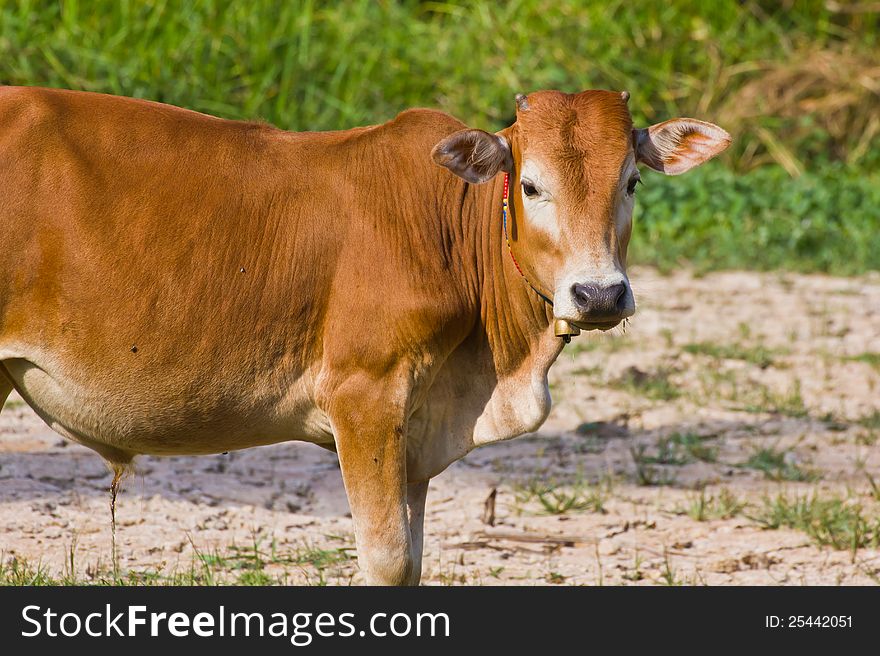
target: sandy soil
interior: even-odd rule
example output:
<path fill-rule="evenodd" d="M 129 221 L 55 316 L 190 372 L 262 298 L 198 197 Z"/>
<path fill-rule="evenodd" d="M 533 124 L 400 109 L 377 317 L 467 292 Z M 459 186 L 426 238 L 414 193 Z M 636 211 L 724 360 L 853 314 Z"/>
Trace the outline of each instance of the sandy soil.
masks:
<path fill-rule="evenodd" d="M 868 531 L 880 521 L 880 493 L 872 494 L 870 478 L 880 481 L 880 361 L 880 304 L 880 276 L 842 278 L 734 272 L 697 277 L 686 272 L 667 277 L 645 268 L 631 273 L 640 306 L 626 333 L 581 336 L 568 347 L 550 373 L 554 410 L 540 433 L 477 450 L 433 481 L 428 500 L 424 581 L 428 584 L 872 584 L 880 582 L 880 549 L 870 543 L 856 550 L 821 545 L 803 529 L 767 529 L 760 520 L 778 495 L 843 500 L 842 509 L 860 509 Z M 335 456 L 311 445 L 293 443 L 212 457 L 142 458 L 119 499 L 117 538 L 120 570 L 163 575 L 189 572 L 231 582 L 247 580 L 256 543 L 259 574 L 290 583 L 359 583 L 350 519 Z M 14 395 L 0 415 L 0 555 L 8 567 L 15 558 L 37 564 L 56 577 L 73 572 L 83 582 L 103 576 L 112 560 L 107 468 L 90 450 L 63 442 Z M 494 513 L 487 506 L 491 490 L 495 490 Z"/>

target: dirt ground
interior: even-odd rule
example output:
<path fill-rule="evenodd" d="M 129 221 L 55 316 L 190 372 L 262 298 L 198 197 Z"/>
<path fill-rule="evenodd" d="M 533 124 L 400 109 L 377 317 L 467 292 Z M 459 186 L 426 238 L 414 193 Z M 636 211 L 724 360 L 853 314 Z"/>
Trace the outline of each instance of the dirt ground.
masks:
<path fill-rule="evenodd" d="M 877 584 L 880 576 L 880 372 L 880 274 L 857 278 L 728 272 L 698 277 L 687 271 L 664 277 L 649 268 L 631 272 L 640 308 L 624 333 L 583 335 L 567 347 L 550 373 L 554 409 L 541 432 L 475 451 L 433 481 L 427 502 L 424 584 Z M 120 571 L 134 578 L 161 580 L 176 575 L 203 582 L 358 583 L 351 523 L 335 456 L 311 445 L 292 443 L 211 457 L 141 458 L 119 499 L 117 540 Z M 88 581 L 106 576 L 112 561 L 107 469 L 96 455 L 55 435 L 13 394 L 0 417 L 0 558 L 7 568 L 26 561 L 50 575 Z"/>

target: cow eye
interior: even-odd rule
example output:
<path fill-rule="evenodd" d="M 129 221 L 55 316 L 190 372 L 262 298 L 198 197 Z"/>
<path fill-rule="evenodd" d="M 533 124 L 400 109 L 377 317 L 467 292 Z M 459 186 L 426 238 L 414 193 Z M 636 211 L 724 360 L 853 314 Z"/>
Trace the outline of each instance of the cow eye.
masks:
<path fill-rule="evenodd" d="M 627 193 L 631 196 L 635 194 L 637 184 L 642 181 L 641 180 L 640 176 L 637 174 L 630 178 L 627 189 Z"/>
<path fill-rule="evenodd" d="M 531 182 L 523 180 L 521 184 L 522 184 L 522 188 L 525 195 L 530 198 L 537 196 L 539 193 L 536 187 Z"/>

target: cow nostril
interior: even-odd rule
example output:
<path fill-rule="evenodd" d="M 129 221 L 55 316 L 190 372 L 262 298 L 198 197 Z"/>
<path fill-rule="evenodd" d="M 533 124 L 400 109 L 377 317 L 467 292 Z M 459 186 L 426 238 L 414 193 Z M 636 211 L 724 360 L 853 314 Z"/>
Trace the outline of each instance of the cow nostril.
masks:
<path fill-rule="evenodd" d="M 584 285 L 580 284 L 573 285 L 571 290 L 577 304 L 582 307 L 588 307 L 591 303 L 590 289 Z"/>
<path fill-rule="evenodd" d="M 609 291 L 611 292 L 611 297 L 618 312 L 620 312 L 624 310 L 626 299 L 626 285 L 623 283 L 619 283 L 613 286 Z"/>

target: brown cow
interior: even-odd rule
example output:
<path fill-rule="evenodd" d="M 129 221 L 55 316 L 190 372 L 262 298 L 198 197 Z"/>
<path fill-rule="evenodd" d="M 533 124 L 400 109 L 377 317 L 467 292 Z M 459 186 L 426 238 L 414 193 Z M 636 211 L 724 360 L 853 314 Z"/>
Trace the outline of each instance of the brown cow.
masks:
<path fill-rule="evenodd" d="M 368 583 L 401 584 L 420 581 L 424 502 L 429 480 L 475 447 L 538 429 L 551 408 L 546 375 L 567 337 L 579 329 L 609 329 L 634 312 L 634 300 L 624 266 L 639 162 L 672 175 L 683 172 L 722 151 L 730 141 L 723 129 L 696 120 L 678 119 L 633 131 L 626 94 L 590 90 L 573 96 L 549 90 L 517 97 L 517 121 L 497 134 L 475 130 L 438 111 L 411 110 L 382 125 L 328 133 L 289 133 L 267 125 L 225 120 L 153 102 L 88 93 L 30 88 L 0 88 L 0 234 L 5 255 L 0 274 L 0 397 L 14 389 L 58 433 L 93 449 L 119 470 L 136 455 L 208 454 L 298 439 L 337 451 L 352 513 L 361 567 Z M 504 190 L 509 179 L 509 208 L 502 213 Z"/>

